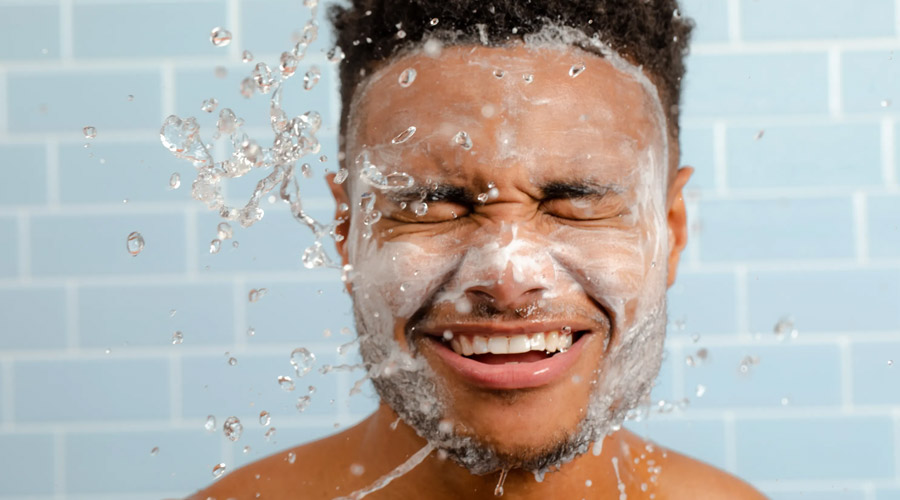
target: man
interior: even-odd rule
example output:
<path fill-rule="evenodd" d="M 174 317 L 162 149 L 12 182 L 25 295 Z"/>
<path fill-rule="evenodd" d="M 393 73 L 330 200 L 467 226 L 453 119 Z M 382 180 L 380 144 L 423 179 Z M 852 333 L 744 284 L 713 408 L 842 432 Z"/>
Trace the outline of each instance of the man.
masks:
<path fill-rule="evenodd" d="M 365 364 L 382 401 L 374 415 L 340 434 L 266 458 L 228 475 L 194 498 L 470 498 L 502 495 L 508 498 L 763 498 L 752 487 L 716 469 L 647 442 L 620 428 L 624 418 L 646 400 L 660 364 L 665 330 L 665 292 L 675 279 L 679 256 L 686 243 L 685 210 L 681 195 L 692 169 L 678 167 L 678 106 L 683 55 L 691 26 L 679 17 L 675 0 L 600 0 L 577 2 L 359 1 L 349 8 L 331 11 L 346 60 L 342 64 L 341 172 L 330 180 L 338 206 L 337 248 L 344 262 Z"/>

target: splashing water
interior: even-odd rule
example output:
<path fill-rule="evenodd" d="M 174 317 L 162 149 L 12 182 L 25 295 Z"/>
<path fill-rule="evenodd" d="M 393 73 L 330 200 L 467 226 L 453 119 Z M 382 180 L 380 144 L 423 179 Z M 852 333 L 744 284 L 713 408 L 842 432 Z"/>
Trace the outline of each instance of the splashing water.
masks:
<path fill-rule="evenodd" d="M 285 391 L 292 391 L 295 389 L 295 385 L 292 379 L 288 376 L 278 376 L 277 379 L 280 387 Z"/>
<path fill-rule="evenodd" d="M 213 45 L 217 47 L 223 47 L 227 46 L 231 43 L 232 39 L 232 33 L 228 30 L 224 28 L 220 27 L 216 27 L 211 31 L 210 36 L 210 40 Z"/>
<path fill-rule="evenodd" d="M 126 241 L 126 247 L 129 254 L 136 256 L 141 253 L 145 246 L 145 242 L 143 237 L 140 232 L 135 231 L 129 234 Z"/>
<path fill-rule="evenodd" d="M 415 81 L 417 74 L 416 70 L 412 68 L 408 68 L 402 72 L 398 78 L 398 82 L 401 87 L 406 88 L 408 87 Z"/>
<path fill-rule="evenodd" d="M 467 132 L 463 131 L 459 131 L 454 137 L 455 144 L 461 147 L 466 150 L 470 150 L 473 146 L 472 140 Z"/>
<path fill-rule="evenodd" d="M 215 98 L 211 98 L 203 101 L 201 106 L 201 110 L 205 112 L 210 113 L 214 112 L 218 105 L 218 100 Z"/>
<path fill-rule="evenodd" d="M 181 178 L 179 173 L 175 172 L 170 176 L 169 183 L 169 188 L 173 190 L 178 189 L 181 185 Z"/>
<path fill-rule="evenodd" d="M 627 495 L 625 492 L 625 485 L 621 478 L 620 474 L 619 469 L 618 457 L 612 457 L 612 463 L 614 470 L 617 482 L 617 488 L 619 492 L 619 500 L 627 500 Z"/>
<path fill-rule="evenodd" d="M 270 424 L 271 420 L 271 416 L 269 412 L 267 411 L 261 411 L 259 415 L 259 421 L 260 425 L 264 426 L 268 426 Z"/>
<path fill-rule="evenodd" d="M 216 427 L 216 420 L 214 416 L 209 414 L 204 425 L 205 430 L 211 432 L 215 431 Z"/>
<path fill-rule="evenodd" d="M 173 333 L 172 338 L 172 343 L 173 345 L 182 344 L 183 342 L 183 334 L 181 331 L 177 331 Z"/>
<path fill-rule="evenodd" d="M 503 486 L 508 474 L 509 469 L 502 469 L 498 482 L 494 490 L 494 496 L 498 497 L 503 496 L 504 492 Z"/>
<path fill-rule="evenodd" d="M 226 469 L 226 464 L 224 463 L 219 463 L 214 466 L 212 470 L 212 474 L 215 478 L 219 478 L 220 477 L 225 473 Z"/>
<path fill-rule="evenodd" d="M 433 444 L 429 443 L 414 454 L 405 462 L 387 474 L 381 477 L 373 483 L 365 488 L 355 491 L 348 496 L 335 499 L 336 500 L 359 500 L 372 493 L 381 490 L 389 484 L 395 479 L 404 475 L 424 461 L 431 453 L 435 448 Z"/>
<path fill-rule="evenodd" d="M 223 425 L 223 430 L 224 434 L 230 441 L 234 442 L 240 439 L 243 431 L 243 427 L 239 419 L 235 416 L 231 416 L 226 419 Z"/>
<path fill-rule="evenodd" d="M 251 289 L 248 293 L 248 301 L 252 303 L 259 301 L 263 297 L 267 294 L 267 288 L 260 288 L 258 289 Z"/>
<path fill-rule="evenodd" d="M 416 126 L 410 126 L 391 140 L 391 144 L 399 144 L 403 143 L 407 141 L 415 134 L 416 130 Z"/>
<path fill-rule="evenodd" d="M 290 361 L 298 378 L 303 377 L 311 371 L 316 359 L 315 355 L 307 349 L 302 347 L 298 347 L 291 352 Z"/>
<path fill-rule="evenodd" d="M 244 50 L 242 54 L 242 62 L 247 63 L 252 62 L 254 58 L 253 54 L 248 50 Z"/>
<path fill-rule="evenodd" d="M 581 74 L 586 68 L 585 63 L 579 63 L 571 66 L 568 73 L 570 77 L 574 78 Z"/>
<path fill-rule="evenodd" d="M 82 131 L 85 138 L 86 139 L 91 140 L 97 137 L 97 131 L 95 127 L 91 126 L 85 126 Z"/>

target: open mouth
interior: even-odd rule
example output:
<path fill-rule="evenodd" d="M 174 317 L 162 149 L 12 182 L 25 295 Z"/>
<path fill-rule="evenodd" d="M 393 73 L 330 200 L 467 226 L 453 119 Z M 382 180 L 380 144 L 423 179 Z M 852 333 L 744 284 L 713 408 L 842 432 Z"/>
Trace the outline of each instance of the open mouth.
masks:
<path fill-rule="evenodd" d="M 489 364 L 507 364 L 537 362 L 548 358 L 565 351 L 586 332 L 573 332 L 569 329 L 544 332 L 503 336 L 486 336 L 471 334 L 456 334 L 448 341 L 451 348 L 455 353 L 478 362 Z"/>

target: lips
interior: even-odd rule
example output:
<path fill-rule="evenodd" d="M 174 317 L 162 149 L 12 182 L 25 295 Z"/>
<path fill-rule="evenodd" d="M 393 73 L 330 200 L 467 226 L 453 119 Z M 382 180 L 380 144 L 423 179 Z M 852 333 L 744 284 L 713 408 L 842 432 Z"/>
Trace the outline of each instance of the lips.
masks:
<path fill-rule="evenodd" d="M 564 376 L 574 364 L 585 347 L 593 337 L 588 330 L 575 331 L 567 327 L 528 332 L 509 329 L 505 331 L 487 328 L 480 330 L 468 326 L 464 332 L 456 332 L 452 335 L 425 335 L 423 339 L 428 347 L 446 366 L 470 384 L 487 389 L 518 389 L 533 388 L 547 385 Z"/>

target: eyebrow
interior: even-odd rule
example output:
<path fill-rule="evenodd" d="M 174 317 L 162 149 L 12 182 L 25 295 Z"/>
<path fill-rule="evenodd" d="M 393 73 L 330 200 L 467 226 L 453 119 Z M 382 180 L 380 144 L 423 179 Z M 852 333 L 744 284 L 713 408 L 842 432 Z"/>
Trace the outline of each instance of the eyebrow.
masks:
<path fill-rule="evenodd" d="M 566 199 L 592 197 L 601 197 L 611 193 L 620 193 L 623 191 L 621 187 L 613 184 L 606 185 L 584 180 L 565 182 L 556 181 L 545 184 L 540 187 L 544 200 L 561 199 Z"/>

